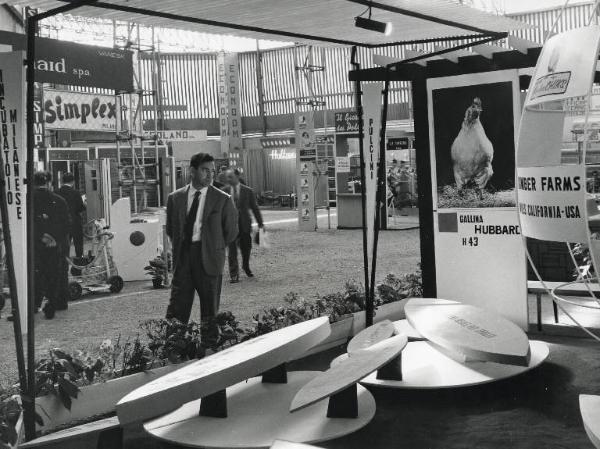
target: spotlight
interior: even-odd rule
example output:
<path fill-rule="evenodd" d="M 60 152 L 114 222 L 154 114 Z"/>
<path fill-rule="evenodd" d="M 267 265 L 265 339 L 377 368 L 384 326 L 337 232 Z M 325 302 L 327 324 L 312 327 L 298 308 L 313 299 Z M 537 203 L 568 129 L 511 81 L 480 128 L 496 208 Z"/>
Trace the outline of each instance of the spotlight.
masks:
<path fill-rule="evenodd" d="M 372 31 L 378 32 L 386 35 L 390 35 L 392 31 L 392 23 L 388 22 L 382 22 L 368 18 L 358 16 L 355 19 L 355 26 L 361 28 Z"/>

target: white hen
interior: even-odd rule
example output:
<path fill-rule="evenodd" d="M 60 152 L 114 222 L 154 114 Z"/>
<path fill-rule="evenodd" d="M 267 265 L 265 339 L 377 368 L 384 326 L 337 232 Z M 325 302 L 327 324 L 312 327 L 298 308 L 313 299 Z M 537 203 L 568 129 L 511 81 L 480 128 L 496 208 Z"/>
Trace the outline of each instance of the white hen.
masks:
<path fill-rule="evenodd" d="M 458 135 L 455 139 L 451 147 L 451 156 L 456 184 L 459 189 L 473 182 L 481 192 L 486 186 L 493 174 L 492 163 L 494 152 L 493 146 L 488 138 L 482 125 L 479 119 L 482 111 L 481 101 L 477 96 L 473 101 L 472 105 L 466 110 L 461 129 Z"/>

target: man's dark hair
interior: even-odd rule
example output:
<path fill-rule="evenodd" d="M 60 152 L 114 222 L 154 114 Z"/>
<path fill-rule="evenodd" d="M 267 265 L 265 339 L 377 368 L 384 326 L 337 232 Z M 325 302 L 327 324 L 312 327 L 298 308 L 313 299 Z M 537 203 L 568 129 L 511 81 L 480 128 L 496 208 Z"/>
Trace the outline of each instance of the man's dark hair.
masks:
<path fill-rule="evenodd" d="M 39 171 L 35 173 L 34 174 L 34 185 L 37 186 L 44 186 L 49 182 L 51 181 L 52 177 L 50 173 L 45 171 Z"/>
<path fill-rule="evenodd" d="M 71 173 L 65 173 L 62 177 L 62 182 L 65 183 L 70 183 L 74 182 L 74 175 Z"/>
<path fill-rule="evenodd" d="M 214 159 L 215 160 L 213 156 L 207 153 L 202 153 L 202 152 L 193 155 L 190 160 L 190 166 L 196 168 L 196 169 L 202 164 L 208 162 L 214 162 Z"/>

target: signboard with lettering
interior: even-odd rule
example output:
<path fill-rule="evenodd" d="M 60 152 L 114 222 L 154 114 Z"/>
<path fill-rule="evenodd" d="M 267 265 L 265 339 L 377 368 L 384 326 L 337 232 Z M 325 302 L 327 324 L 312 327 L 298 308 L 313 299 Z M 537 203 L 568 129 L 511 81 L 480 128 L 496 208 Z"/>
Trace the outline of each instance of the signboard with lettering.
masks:
<path fill-rule="evenodd" d="M 596 70 L 596 58 L 589 58 L 590 53 L 597 55 L 600 43 L 600 26 L 595 25 L 575 29 L 553 36 L 545 43 L 537 63 L 535 72 L 532 78 L 526 104 L 527 107 L 550 101 L 563 100 L 567 98 L 587 96 Z"/>
<path fill-rule="evenodd" d="M 334 115 L 335 125 L 334 123 L 336 133 L 357 133 L 359 130 L 359 119 L 358 115 L 356 111 L 347 111 L 345 112 L 335 112 Z"/>
<path fill-rule="evenodd" d="M 221 149 L 223 153 L 228 155 L 232 165 L 239 165 L 242 160 L 241 156 L 243 147 L 242 136 L 242 126 L 240 106 L 239 73 L 239 62 L 237 53 L 230 53 L 220 52 L 217 57 L 218 79 L 218 96 L 219 118 L 221 141 Z"/>
<path fill-rule="evenodd" d="M 145 130 L 144 133 L 144 138 L 153 138 L 156 134 L 158 141 L 169 142 L 196 141 L 203 141 L 207 140 L 207 130 L 159 130 L 155 133 L 154 131 L 149 131 Z"/>
<path fill-rule="evenodd" d="M 383 83 L 378 82 L 364 85 L 363 90 L 363 140 L 365 171 L 366 222 L 367 234 L 367 249 L 370 259 L 372 255 L 374 237 L 374 229 L 376 214 L 377 173 L 379 162 L 381 121 L 382 109 L 382 99 Z M 373 266 L 370 261 L 368 266 Z"/>
<path fill-rule="evenodd" d="M 347 155 L 343 157 L 336 157 L 335 160 L 335 169 L 336 173 L 350 173 L 350 159 Z"/>
<path fill-rule="evenodd" d="M 315 231 L 317 223 L 315 204 L 314 177 L 313 173 L 316 172 L 316 141 L 314 125 L 314 111 L 305 111 L 295 113 L 295 140 L 297 148 L 296 155 L 297 179 L 298 185 L 297 189 L 299 199 L 298 206 L 298 217 L 299 229 L 303 231 Z"/>
<path fill-rule="evenodd" d="M 523 232 L 526 236 L 542 240 L 572 242 L 582 242 L 587 240 L 587 225 L 584 219 L 586 206 L 584 166 L 576 165 L 564 165 L 566 166 L 526 167 L 517 168 L 518 208 Z M 590 198 L 592 215 L 600 215 L 595 198 Z"/>
<path fill-rule="evenodd" d="M 50 89 L 45 89 L 43 105 L 44 123 L 46 129 L 60 129 L 115 132 L 116 127 L 117 106 L 114 96 L 92 94 Z"/>
<path fill-rule="evenodd" d="M 2 146 L 3 167 L 6 183 L 6 200 L 8 207 L 9 224 L 12 239 L 13 261 L 15 270 L 22 331 L 27 330 L 27 272 L 26 217 L 26 187 L 24 182 L 26 167 L 25 96 L 24 53 L 20 52 L 0 53 L 0 119 L 3 131 Z"/>
<path fill-rule="evenodd" d="M 515 199 L 515 134 L 520 116 L 521 105 L 518 72 L 513 70 L 428 79 L 429 128 L 432 175 L 432 195 L 434 199 L 434 236 L 437 297 L 458 301 L 498 313 L 525 329 L 528 325 L 526 260 Z"/>
<path fill-rule="evenodd" d="M 84 161 L 89 160 L 89 148 L 78 148 L 70 147 L 68 148 L 52 148 L 47 149 L 47 161 Z"/>
<path fill-rule="evenodd" d="M 410 139 L 407 137 L 400 137 L 398 138 L 388 138 L 386 145 L 386 150 L 389 151 L 401 150 L 410 148 Z"/>
<path fill-rule="evenodd" d="M 37 82 L 49 83 L 65 85 L 95 87 L 113 89 L 119 91 L 133 91 L 133 71 L 132 52 L 124 50 L 80 44 L 64 41 L 37 37 L 35 41 L 36 50 L 35 77 Z"/>

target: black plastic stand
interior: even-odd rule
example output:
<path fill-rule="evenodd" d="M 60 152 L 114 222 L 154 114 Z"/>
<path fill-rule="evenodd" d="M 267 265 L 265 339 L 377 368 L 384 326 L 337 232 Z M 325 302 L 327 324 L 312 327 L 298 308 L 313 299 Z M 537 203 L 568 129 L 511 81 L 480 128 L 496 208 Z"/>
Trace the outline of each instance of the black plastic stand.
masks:
<path fill-rule="evenodd" d="M 358 418 L 357 384 L 353 384 L 353 385 L 331 396 L 329 399 L 327 414 L 327 418 Z"/>
<path fill-rule="evenodd" d="M 287 367 L 286 362 L 282 364 L 277 366 L 267 371 L 262 374 L 262 383 L 272 383 L 283 384 L 287 383 Z"/>
<path fill-rule="evenodd" d="M 117 426 L 116 428 L 108 429 L 100 432 L 98 439 L 96 449 L 123 449 L 123 428 Z"/>
<path fill-rule="evenodd" d="M 399 355 L 387 364 L 380 368 L 377 372 L 376 378 L 380 380 L 387 380 L 402 381 L 402 352 Z"/>
<path fill-rule="evenodd" d="M 227 411 L 227 401 L 226 390 L 220 390 L 220 391 L 204 397 L 201 399 L 200 410 L 199 415 L 208 417 L 225 418 L 228 416 Z"/>

